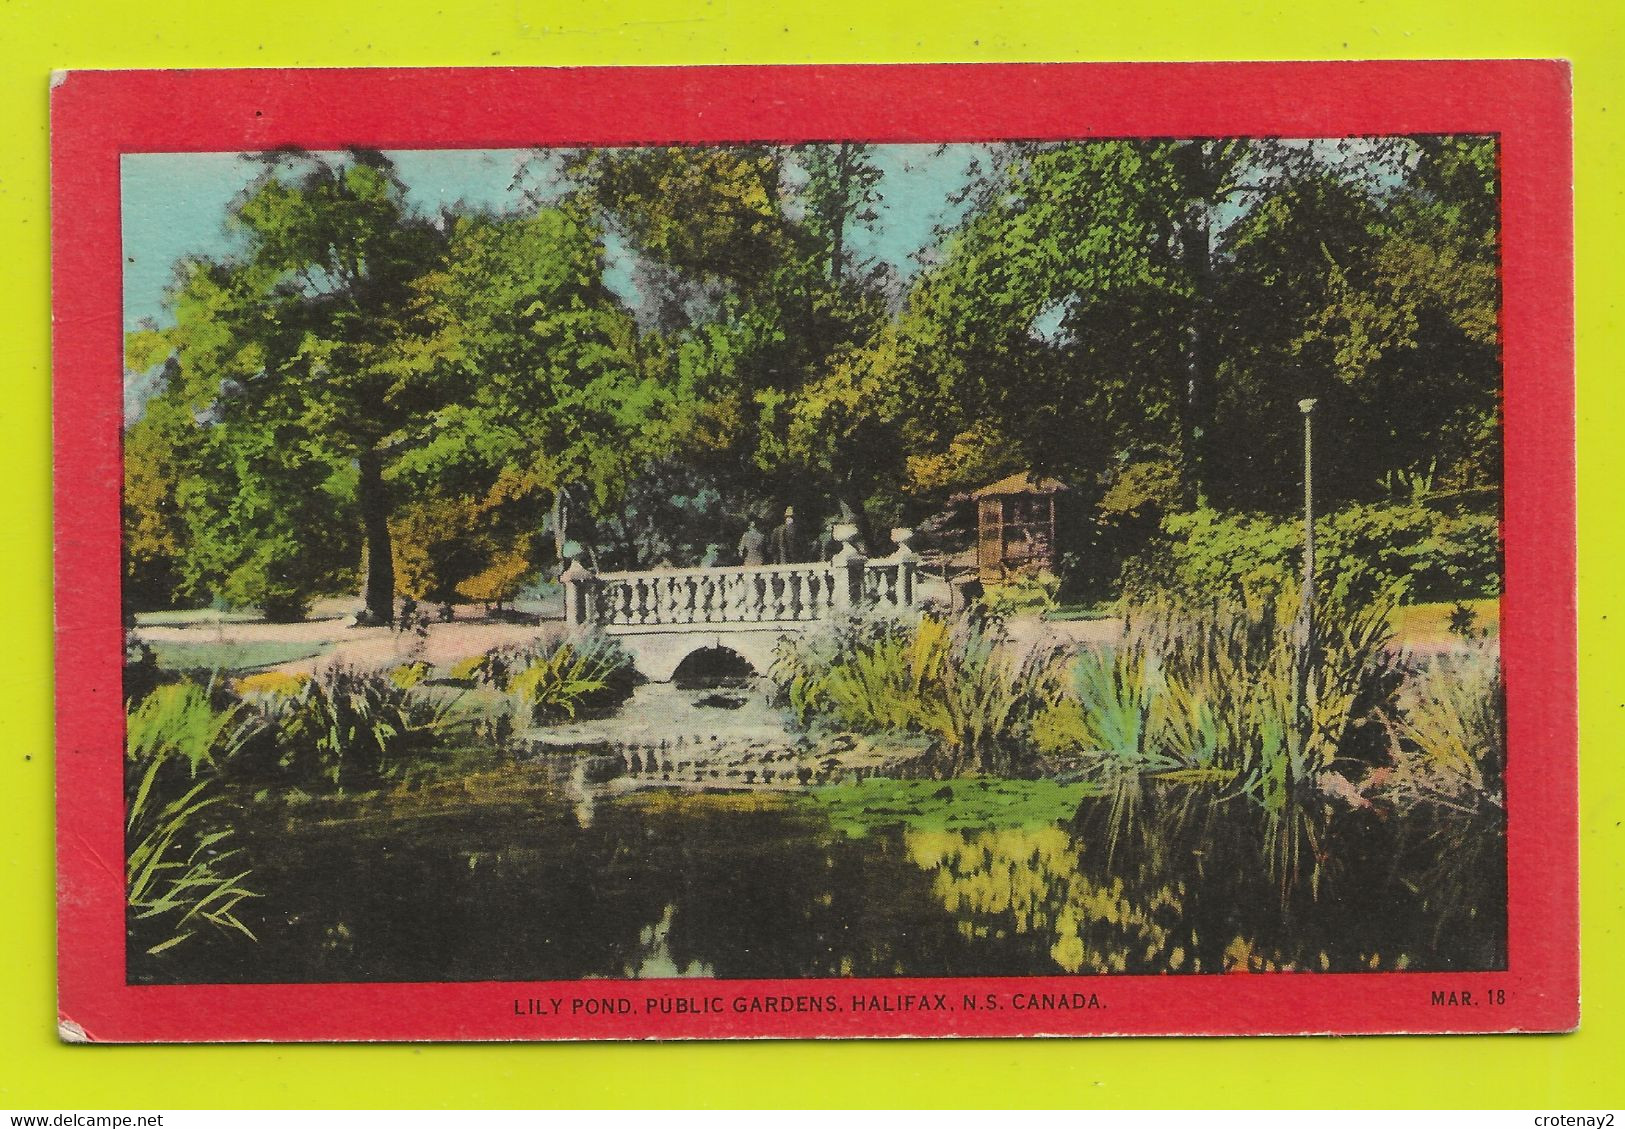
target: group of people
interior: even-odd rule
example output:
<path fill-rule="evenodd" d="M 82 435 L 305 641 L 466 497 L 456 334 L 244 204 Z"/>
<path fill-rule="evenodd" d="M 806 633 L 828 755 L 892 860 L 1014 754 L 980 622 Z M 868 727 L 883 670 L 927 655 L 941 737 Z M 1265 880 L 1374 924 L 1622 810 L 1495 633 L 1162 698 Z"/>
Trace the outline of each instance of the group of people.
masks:
<path fill-rule="evenodd" d="M 804 563 L 813 560 L 812 543 L 806 533 L 804 525 L 796 520 L 794 506 L 787 506 L 784 512 L 784 521 L 768 534 L 763 534 L 756 519 L 751 519 L 737 546 L 737 554 L 740 565 L 776 565 Z"/>
<path fill-rule="evenodd" d="M 808 560 L 808 542 L 801 526 L 795 519 L 794 506 L 786 506 L 783 523 L 773 529 L 770 535 L 763 535 L 756 519 L 751 519 L 738 544 L 737 551 L 741 565 L 787 564 L 802 563 Z"/>

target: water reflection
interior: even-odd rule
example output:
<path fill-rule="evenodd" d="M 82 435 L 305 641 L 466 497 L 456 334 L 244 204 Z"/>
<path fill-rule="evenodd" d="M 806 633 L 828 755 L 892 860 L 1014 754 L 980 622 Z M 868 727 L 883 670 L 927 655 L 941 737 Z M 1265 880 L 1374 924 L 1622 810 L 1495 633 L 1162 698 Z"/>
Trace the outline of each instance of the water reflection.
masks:
<path fill-rule="evenodd" d="M 962 831 L 908 832 L 908 848 L 915 864 L 934 873 L 933 890 L 967 937 L 1003 939 L 1007 934 L 1030 935 L 1044 943 L 1055 966 L 1066 972 L 1123 972 L 1129 968 L 1130 955 L 1144 950 L 1145 961 L 1168 951 L 1168 970 L 1177 971 L 1185 964 L 1183 950 L 1168 945 L 1168 918 L 1178 919 L 1178 891 L 1163 887 L 1138 901 L 1130 899 L 1120 878 L 1101 886 L 1084 874 L 1084 851 L 1072 834 L 1056 826 L 967 833 Z"/>
<path fill-rule="evenodd" d="M 862 825 L 793 793 L 617 792 L 595 788 L 560 761 L 425 786 L 417 791 L 289 804 L 241 803 L 238 826 L 256 868 L 255 945 L 204 937 L 159 959 L 132 952 L 130 974 L 136 982 L 370 981 L 706 977 L 930 976 L 1497 967 L 1504 961 L 1504 874 L 1492 833 L 1472 857 L 1460 850 L 1461 829 L 1349 814 L 1314 825 L 1302 865 L 1285 879 L 1270 865 L 1269 829 L 1246 803 L 1213 803 L 1185 788 L 1156 784 L 1085 800 L 1071 820 L 957 826 L 917 812 L 913 823 Z"/>
<path fill-rule="evenodd" d="M 715 976 L 715 969 L 699 961 L 692 961 L 680 967 L 672 956 L 670 946 L 670 935 L 677 906 L 668 902 L 659 921 L 640 932 L 641 959 L 635 967 L 629 966 L 623 969 L 623 977 L 631 979 L 672 978 L 710 978 Z"/>
<path fill-rule="evenodd" d="M 1337 812 L 1325 805 L 1296 805 L 1274 818 L 1240 798 L 1222 800 L 1187 786 L 1129 781 L 1109 795 L 1085 798 L 1070 826 L 906 832 L 910 858 L 933 877 L 933 892 L 966 936 L 995 942 L 1026 937 L 1044 948 L 1055 967 L 1067 972 L 1122 973 L 1403 970 L 1409 968 L 1495 968 L 1505 966 L 1505 879 L 1492 828 L 1449 825 L 1419 812 L 1399 827 L 1365 813 Z"/>

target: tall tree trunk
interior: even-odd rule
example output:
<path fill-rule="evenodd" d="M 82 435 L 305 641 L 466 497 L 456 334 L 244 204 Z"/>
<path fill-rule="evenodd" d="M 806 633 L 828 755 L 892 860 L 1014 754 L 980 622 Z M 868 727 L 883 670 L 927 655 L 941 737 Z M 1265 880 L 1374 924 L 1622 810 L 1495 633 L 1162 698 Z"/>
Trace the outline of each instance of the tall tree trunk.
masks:
<path fill-rule="evenodd" d="M 382 453 L 368 449 L 359 456 L 358 500 L 361 511 L 367 562 L 364 594 L 365 606 L 360 622 L 370 625 L 392 625 L 394 621 L 395 582 L 388 519 L 389 510 L 386 491 L 382 478 Z"/>

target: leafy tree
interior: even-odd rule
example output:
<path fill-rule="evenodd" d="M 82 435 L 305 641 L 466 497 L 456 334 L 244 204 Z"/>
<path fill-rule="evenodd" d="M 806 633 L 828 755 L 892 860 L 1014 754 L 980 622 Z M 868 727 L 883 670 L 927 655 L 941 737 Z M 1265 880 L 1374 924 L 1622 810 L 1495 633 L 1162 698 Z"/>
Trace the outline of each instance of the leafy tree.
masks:
<path fill-rule="evenodd" d="M 1087 480 L 1105 471 L 1112 451 L 1144 445 L 1178 449 L 1181 412 L 1184 308 L 1190 294 L 1174 251 L 1182 198 L 1168 143 L 1121 142 L 1010 147 L 976 190 L 976 204 L 960 228 L 948 235 L 942 263 L 922 274 L 906 301 L 901 329 L 911 340 L 899 351 L 909 383 L 922 390 L 923 443 L 941 449 L 986 423 L 1010 440 L 1020 462 L 1038 471 Z"/>
<path fill-rule="evenodd" d="M 840 359 L 867 343 L 886 320 L 883 272 L 854 254 L 850 237 L 855 227 L 875 221 L 880 173 L 866 147 L 848 143 L 794 148 L 664 149 L 593 153 L 575 170 L 598 208 L 641 262 L 642 319 L 659 333 L 644 344 L 666 357 L 654 363 L 686 394 L 700 398 L 713 425 L 673 447 L 717 475 L 711 487 L 728 496 L 748 482 L 763 505 L 788 501 L 817 513 L 835 496 L 861 520 L 875 478 L 864 442 L 844 443 L 848 433 L 838 425 L 823 429 L 818 443 L 804 441 L 819 425 L 820 407 L 839 404 Z"/>
<path fill-rule="evenodd" d="M 292 426 L 261 424 L 201 428 L 189 472 L 179 485 L 176 500 L 186 522 L 188 551 L 184 567 L 185 591 L 199 599 L 210 591 L 233 606 L 257 605 L 273 622 L 302 619 L 316 594 L 335 591 L 353 581 L 360 538 L 354 524 L 356 473 L 352 465 L 336 463 Z"/>
<path fill-rule="evenodd" d="M 243 254 L 223 261 L 186 263 L 172 302 L 177 324 L 162 335 L 175 353 L 178 398 L 204 417 L 215 470 L 235 469 L 245 536 L 258 541 L 242 560 L 212 562 L 239 597 L 255 586 L 238 583 L 244 569 L 277 567 L 300 554 L 302 543 L 328 536 L 328 529 L 291 519 L 281 495 L 267 495 L 262 505 L 248 501 L 280 454 L 304 478 L 296 495 L 317 480 L 327 481 L 353 462 L 356 516 L 366 548 L 365 619 L 379 624 L 393 621 L 394 575 L 388 523 L 391 506 L 383 471 L 399 450 L 416 441 L 459 390 L 445 386 L 411 349 L 423 303 L 416 283 L 443 254 L 444 238 L 434 223 L 408 212 L 401 183 L 385 157 L 359 150 L 339 161 L 297 152 L 268 155 L 264 170 L 234 204 L 227 223 L 245 239 Z"/>
<path fill-rule="evenodd" d="M 542 530 L 543 494 L 529 473 L 505 466 L 488 488 L 478 494 L 460 493 L 454 483 L 403 500 L 393 521 L 396 573 L 402 593 L 417 598 L 449 603 L 459 598 L 497 603 L 512 599 L 534 570 Z"/>
<path fill-rule="evenodd" d="M 413 215 L 389 163 L 376 154 L 274 156 L 231 211 L 245 251 L 231 259 L 183 263 L 171 296 L 176 327 L 132 336 L 129 365 L 139 372 L 165 362 L 164 388 L 127 435 L 126 566 L 142 602 L 223 594 L 287 608 L 344 579 L 364 543 L 368 617 L 387 621 L 395 589 L 434 598 L 506 599 L 537 566 L 547 524 L 560 548 L 569 531 L 595 530 L 605 558 L 632 567 L 732 548 L 744 519 L 791 501 L 813 518 L 837 504 L 858 519 L 871 546 L 880 520 L 918 519 L 960 492 L 1019 468 L 1064 478 L 1095 511 L 1101 537 L 1145 538 L 1167 513 L 1203 502 L 1227 509 L 1281 510 L 1296 504 L 1298 398 L 1319 398 L 1321 490 L 1329 503 L 1440 496 L 1477 531 L 1499 475 L 1498 187 L 1493 139 L 1452 137 L 1337 141 L 1117 140 L 991 146 L 965 193 L 968 210 L 904 293 L 857 235 L 881 221 L 882 172 L 869 148 L 855 143 L 584 151 L 556 159 L 565 186 L 519 215 Z M 623 302 L 605 280 L 610 262 L 630 271 L 636 295 Z"/>
<path fill-rule="evenodd" d="M 188 528 L 176 501 L 183 473 L 182 460 L 188 433 L 195 425 L 189 414 L 171 399 L 157 398 L 149 402 L 143 415 L 124 434 L 122 510 L 124 577 L 123 593 L 129 611 L 168 608 L 183 595 L 183 561 Z"/>
<path fill-rule="evenodd" d="M 414 570 L 414 585 L 445 599 L 451 590 L 479 599 L 505 599 L 535 565 L 531 548 L 547 505 L 574 490 L 599 510 L 613 506 L 629 476 L 659 441 L 658 421 L 670 402 L 670 391 L 638 368 L 635 322 L 603 283 L 602 236 L 581 209 L 567 202 L 518 217 L 463 216 L 452 223 L 444 268 L 419 280 L 427 330 L 413 345 L 425 370 L 435 372 L 442 386 L 467 389 L 465 396 L 438 412 L 434 432 L 402 453 L 389 474 L 422 516 L 439 515 L 413 524 L 420 559 L 440 564 Z"/>
<path fill-rule="evenodd" d="M 1371 499 L 1387 492 L 1396 472 L 1413 484 L 1426 477 L 1455 489 L 1494 486 L 1499 476 L 1499 298 L 1493 213 L 1482 205 L 1496 191 L 1492 162 L 1463 177 L 1461 152 L 1493 153 L 1492 145 L 1456 140 L 1444 146 L 1421 146 L 1410 178 L 1379 190 L 1328 175 L 1303 177 L 1236 223 L 1222 299 L 1232 313 L 1222 370 L 1224 391 L 1216 430 L 1226 453 L 1215 498 L 1229 505 L 1271 508 L 1293 505 L 1297 476 L 1295 399 L 1315 395 L 1324 460 L 1317 484 L 1330 501 Z M 1441 159 L 1455 162 L 1455 179 L 1437 174 Z"/>
<path fill-rule="evenodd" d="M 233 599 L 247 596 L 249 573 L 298 577 L 307 584 L 332 573 L 322 549 L 348 542 L 328 532 L 337 511 L 357 521 L 365 547 L 367 620 L 391 622 L 398 561 L 411 594 L 503 599 L 534 566 L 533 544 L 546 498 L 577 482 L 604 505 L 641 455 L 636 441 L 659 401 L 659 389 L 636 371 L 633 321 L 603 285 L 602 239 L 578 208 L 546 207 L 524 216 L 444 215 L 431 222 L 407 211 L 403 187 L 383 157 L 357 152 L 341 163 L 304 155 L 277 157 L 233 209 L 233 222 L 246 234 L 246 251 L 231 262 L 191 264 L 173 300 L 178 324 L 163 337 L 175 354 L 178 398 L 202 418 L 209 481 L 192 483 L 198 522 L 199 572 L 219 576 Z M 289 479 L 286 492 L 270 490 L 273 469 Z M 292 496 L 337 505 L 318 514 Z M 391 521 L 410 543 L 396 547 Z"/>

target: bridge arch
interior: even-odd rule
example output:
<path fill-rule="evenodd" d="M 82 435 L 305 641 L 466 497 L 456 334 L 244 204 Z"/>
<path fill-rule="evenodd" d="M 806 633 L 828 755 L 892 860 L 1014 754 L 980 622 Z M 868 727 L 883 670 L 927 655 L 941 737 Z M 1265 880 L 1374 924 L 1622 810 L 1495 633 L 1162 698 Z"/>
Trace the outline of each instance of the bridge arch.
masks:
<path fill-rule="evenodd" d="M 730 653 L 755 674 L 766 674 L 770 668 L 779 640 L 788 633 L 782 630 L 730 631 L 703 632 L 654 632 L 614 635 L 615 639 L 631 656 L 639 674 L 653 682 L 671 682 L 685 661 L 697 653 L 721 651 Z"/>
<path fill-rule="evenodd" d="M 737 651 L 727 646 L 703 646 L 695 649 L 679 661 L 670 680 L 680 688 L 708 686 L 742 681 L 764 673 Z"/>

